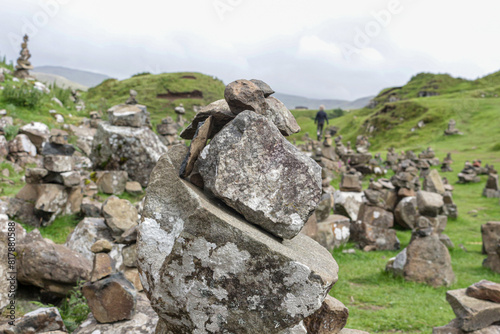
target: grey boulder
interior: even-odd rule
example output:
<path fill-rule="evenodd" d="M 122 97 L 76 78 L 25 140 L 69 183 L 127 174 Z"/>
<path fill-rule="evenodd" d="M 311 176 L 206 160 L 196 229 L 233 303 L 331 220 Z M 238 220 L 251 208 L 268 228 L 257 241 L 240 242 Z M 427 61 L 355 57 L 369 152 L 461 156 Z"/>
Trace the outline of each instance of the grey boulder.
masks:
<path fill-rule="evenodd" d="M 260 226 L 272 234 L 289 240 L 298 234 L 320 201 L 321 193 L 321 166 L 302 153 L 282 136 L 278 130 L 268 119 L 251 111 L 244 111 L 214 137 L 202 152 L 198 160 L 199 171 L 203 178 L 206 190 L 210 192 L 240 213 L 250 222 Z"/>

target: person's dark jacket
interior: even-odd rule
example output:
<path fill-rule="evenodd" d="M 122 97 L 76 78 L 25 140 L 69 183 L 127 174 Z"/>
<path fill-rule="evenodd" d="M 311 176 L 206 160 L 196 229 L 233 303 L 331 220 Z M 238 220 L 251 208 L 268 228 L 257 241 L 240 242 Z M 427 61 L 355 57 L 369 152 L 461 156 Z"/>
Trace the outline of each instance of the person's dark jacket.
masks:
<path fill-rule="evenodd" d="M 326 123 L 329 124 L 327 115 L 325 111 L 320 110 L 316 115 L 315 122 L 316 123 L 320 124 L 324 124 L 324 123 L 326 119 Z"/>

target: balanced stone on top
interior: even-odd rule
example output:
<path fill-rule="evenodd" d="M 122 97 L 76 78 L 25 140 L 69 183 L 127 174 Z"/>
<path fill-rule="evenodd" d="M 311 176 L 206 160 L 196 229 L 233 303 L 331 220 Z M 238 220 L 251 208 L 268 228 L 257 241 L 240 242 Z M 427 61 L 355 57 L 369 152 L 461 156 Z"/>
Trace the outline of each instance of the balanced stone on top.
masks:
<path fill-rule="evenodd" d="M 205 184 L 205 189 L 243 215 L 248 221 L 261 227 L 276 236 L 286 239 L 292 238 L 298 234 L 319 203 L 322 189 L 321 167 L 311 159 L 302 153 L 282 136 L 277 127 L 266 118 L 251 111 L 244 111 L 218 133 L 202 152 L 198 160 L 199 170 Z"/>

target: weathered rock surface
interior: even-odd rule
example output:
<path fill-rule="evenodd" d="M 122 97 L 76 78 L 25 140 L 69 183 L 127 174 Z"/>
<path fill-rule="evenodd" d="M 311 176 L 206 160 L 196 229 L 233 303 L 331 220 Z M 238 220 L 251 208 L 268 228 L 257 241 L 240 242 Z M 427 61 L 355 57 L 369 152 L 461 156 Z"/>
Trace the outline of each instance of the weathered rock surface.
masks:
<path fill-rule="evenodd" d="M 417 204 L 420 214 L 424 216 L 435 217 L 440 213 L 444 204 L 443 198 L 440 194 L 436 193 L 429 192 L 423 191 L 417 191 Z"/>
<path fill-rule="evenodd" d="M 48 155 L 56 155 L 71 156 L 74 154 L 75 150 L 74 146 L 66 144 L 62 145 L 53 143 L 46 142 L 45 144 L 44 142 L 43 148 L 41 154 L 45 156 Z"/>
<path fill-rule="evenodd" d="M 445 191 L 445 189 L 440 175 L 438 171 L 434 169 L 433 168 L 425 178 L 423 184 L 423 188 L 421 188 L 425 191 L 437 193 L 441 195 L 444 195 Z"/>
<path fill-rule="evenodd" d="M 84 197 L 82 201 L 81 208 L 82 214 L 86 217 L 97 218 L 101 217 L 102 203 L 98 201 L 92 199 L 88 197 Z"/>
<path fill-rule="evenodd" d="M 395 222 L 400 226 L 407 229 L 415 229 L 416 221 L 419 215 L 417 204 L 417 200 L 416 197 L 405 197 L 398 203 L 394 212 Z"/>
<path fill-rule="evenodd" d="M 207 118 L 212 117 L 212 129 L 210 139 L 224 127 L 224 126 L 235 118 L 235 114 L 232 113 L 226 101 L 224 99 L 213 102 L 204 107 L 196 114 L 194 119 L 188 127 L 181 132 L 180 137 L 184 139 L 193 139 L 197 129 L 200 122 L 204 122 Z"/>
<path fill-rule="evenodd" d="M 136 311 L 132 318 L 129 320 L 106 324 L 99 324 L 91 312 L 88 317 L 72 334 L 149 334 L 154 333 L 158 320 L 158 316 L 151 307 L 150 302 L 144 294 L 137 294 L 137 298 Z"/>
<path fill-rule="evenodd" d="M 44 164 L 44 168 L 51 172 L 55 172 L 60 173 L 73 171 L 75 167 L 73 157 L 69 156 L 59 155 L 46 155 L 43 160 Z"/>
<path fill-rule="evenodd" d="M 467 296 L 466 293 L 466 289 L 460 289 L 458 290 L 452 290 L 447 292 L 446 297 L 447 300 L 450 304 L 457 318 L 458 326 L 463 330 L 468 332 L 481 329 L 500 321 L 500 303 L 495 303 L 488 301 L 481 300 Z"/>
<path fill-rule="evenodd" d="M 27 135 L 32 143 L 36 146 L 36 147 L 40 153 L 44 142 L 47 142 L 50 136 L 50 132 L 49 127 L 45 124 L 38 122 L 32 122 L 23 126 L 19 129 L 19 133 L 22 134 Z"/>
<path fill-rule="evenodd" d="M 307 330 L 307 333 L 327 334 L 338 333 L 343 329 L 346 324 L 349 313 L 348 309 L 339 301 L 328 295 L 323 302 L 321 308 L 312 315 L 304 319 L 304 324 Z"/>
<path fill-rule="evenodd" d="M 111 323 L 123 320 L 129 320 L 135 315 L 136 301 L 136 291 L 134 287 L 125 277 L 122 273 L 117 273 L 96 282 L 88 282 L 83 285 L 82 292 L 95 319 L 100 323 Z"/>
<path fill-rule="evenodd" d="M 95 282 L 112 274 L 113 272 L 113 265 L 111 257 L 106 253 L 99 253 L 95 255 L 91 277 L 90 281 Z"/>
<path fill-rule="evenodd" d="M 396 235 L 396 231 L 392 229 L 394 222 L 393 214 L 378 207 L 375 207 L 363 204 L 360 209 L 358 219 L 350 225 L 351 240 L 356 241 L 361 249 L 370 250 L 396 250 L 400 248 L 400 243 Z"/>
<path fill-rule="evenodd" d="M 483 328 L 478 330 L 467 332 L 459 328 L 459 322 L 457 319 L 453 319 L 448 325 L 433 328 L 432 334 L 500 334 L 500 325 L 494 325 Z"/>
<path fill-rule="evenodd" d="M 138 128 L 148 126 L 150 125 L 149 119 L 150 115 L 145 106 L 136 104 L 137 105 L 121 104 L 112 107 L 108 111 L 108 116 L 110 124 L 116 126 L 129 127 L 133 127 Z"/>
<path fill-rule="evenodd" d="M 500 243 L 500 222 L 489 222 L 481 226 L 481 230 L 483 246 L 483 254 L 495 254 L 499 243 Z"/>
<path fill-rule="evenodd" d="M 112 241 L 111 231 L 105 223 L 104 218 L 85 218 L 78 224 L 70 235 L 68 235 L 65 246 L 81 254 L 91 263 L 94 261 L 94 254 L 91 250 L 92 245 L 99 240 L 104 239 L 110 241 Z"/>
<path fill-rule="evenodd" d="M 275 124 L 280 131 L 282 135 L 287 136 L 300 132 L 300 127 L 294 117 L 288 109 L 282 102 L 272 96 L 266 99 L 268 107 L 266 108 L 265 115 L 271 122 Z"/>
<path fill-rule="evenodd" d="M 485 280 L 481 280 L 481 281 L 474 284 L 468 287 L 466 291 L 466 295 L 473 298 L 490 301 L 500 303 L 500 284 L 493 282 Z"/>
<path fill-rule="evenodd" d="M 22 153 L 26 153 L 30 156 L 36 156 L 37 152 L 36 146 L 34 145 L 26 135 L 22 134 L 18 134 L 13 140 L 9 142 L 8 147 L 9 152 L 12 154 L 12 153 L 16 154 Z"/>
<path fill-rule="evenodd" d="M 224 94 L 225 99 L 227 102 L 232 113 L 236 115 L 246 110 L 254 111 L 258 114 L 265 115 L 267 107 L 267 103 L 262 90 L 254 83 L 248 80 L 242 79 L 230 83 L 226 86 Z"/>
<path fill-rule="evenodd" d="M 112 196 L 104 202 L 102 209 L 102 214 L 105 219 L 108 226 L 112 231 L 113 235 L 119 236 L 124 232 L 137 224 L 138 218 L 138 214 L 137 210 L 129 201 Z"/>
<path fill-rule="evenodd" d="M 58 245 L 47 239 L 42 238 L 39 231 L 36 229 L 25 236 L 19 245 L 18 254 L 18 269 L 17 278 L 22 284 L 34 285 L 56 294 L 65 295 L 80 281 L 89 279 L 92 268 L 91 262 L 86 259 L 83 255 L 62 245 Z"/>
<path fill-rule="evenodd" d="M 329 252 L 308 237 L 301 234 L 294 239 L 281 241 L 264 232 L 209 198 L 197 188 L 178 177 L 179 165 L 173 166 L 169 157 L 164 155 L 153 171 L 147 192 L 142 220 L 139 226 L 138 245 L 138 263 L 141 274 L 141 280 L 153 307 L 163 320 L 156 333 L 230 332 L 237 333 L 256 333 L 265 328 L 267 333 L 273 334 L 298 325 L 302 320 L 319 309 L 325 296 L 337 279 L 338 267 Z"/>
<path fill-rule="evenodd" d="M 125 189 L 126 192 L 130 194 L 135 195 L 137 196 L 142 194 L 144 192 L 140 183 L 135 181 L 129 181 L 131 182 L 126 182 Z"/>
<path fill-rule="evenodd" d="M 52 307 L 48 308 L 41 308 L 28 313 L 14 321 L 14 326 L 10 326 L 8 323 L 0 326 L 0 332 L 7 334 L 33 334 L 37 333 L 44 334 L 52 334 L 67 333 L 67 331 L 59 311 L 56 307 Z"/>
<path fill-rule="evenodd" d="M 350 227 L 351 223 L 349 218 L 339 215 L 331 215 L 325 220 L 321 222 L 317 223 L 317 230 L 315 236 L 312 238 L 328 250 L 332 250 L 346 244 L 349 240 L 350 234 Z"/>
<path fill-rule="evenodd" d="M 439 239 L 438 235 L 432 234 L 432 235 L 413 239 L 408 246 L 406 250 L 406 261 L 403 272 L 404 278 L 408 280 L 428 284 L 435 287 L 442 286 L 448 286 L 454 283 L 455 277 L 451 265 L 451 258 L 447 248 Z"/>
<path fill-rule="evenodd" d="M 349 217 L 352 221 L 356 221 L 358 218 L 358 214 L 364 198 L 364 194 L 361 192 L 348 192 L 336 191 L 334 194 L 334 211 L 335 213 Z"/>
<path fill-rule="evenodd" d="M 167 152 L 167 148 L 156 135 L 147 127 L 137 128 L 113 126 L 106 122 L 101 122 L 97 129 L 92 146 L 92 153 L 90 157 L 94 165 L 97 169 L 108 170 L 120 170 L 127 171 L 129 178 L 140 183 L 143 187 L 147 186 L 149 175 L 154 166 L 161 155 Z"/>
<path fill-rule="evenodd" d="M 113 246 L 113 244 L 108 240 L 104 239 L 100 239 L 93 244 L 90 249 L 92 253 L 107 253 L 111 251 Z"/>
<path fill-rule="evenodd" d="M 118 195 L 122 194 L 125 190 L 126 184 L 128 179 L 128 175 L 126 171 L 104 171 L 102 172 L 97 172 L 96 175 L 97 178 L 96 183 L 100 192 L 107 194 L 111 194 Z"/>
<path fill-rule="evenodd" d="M 258 225 L 275 235 L 287 239 L 292 238 L 298 234 L 318 204 L 321 194 L 321 167 L 302 153 L 282 136 L 276 127 L 265 118 L 251 111 L 245 111 L 240 114 L 213 138 L 198 159 L 199 169 L 205 184 L 205 189 L 245 216 L 248 221 Z"/>

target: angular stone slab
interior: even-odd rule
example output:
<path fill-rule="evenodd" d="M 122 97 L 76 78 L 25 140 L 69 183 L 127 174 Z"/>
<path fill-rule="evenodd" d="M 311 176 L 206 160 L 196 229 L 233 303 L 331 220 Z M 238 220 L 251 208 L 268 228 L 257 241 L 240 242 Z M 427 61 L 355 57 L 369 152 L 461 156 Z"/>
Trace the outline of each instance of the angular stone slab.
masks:
<path fill-rule="evenodd" d="M 343 329 L 347 322 L 349 311 L 345 305 L 331 296 L 327 296 L 324 301 L 320 309 L 304 320 L 304 324 L 307 329 L 308 333 L 325 334 L 338 333 Z"/>
<path fill-rule="evenodd" d="M 481 329 L 489 326 L 500 320 L 500 303 L 495 303 L 488 301 L 481 300 L 467 296 L 466 293 L 466 289 L 460 289 L 456 290 L 447 291 L 446 299 L 450 304 L 454 312 L 457 317 L 458 325 L 461 329 L 468 332 Z"/>
<path fill-rule="evenodd" d="M 475 283 L 467 288 L 466 293 L 469 297 L 472 297 L 478 299 L 490 301 L 497 303 L 500 303 L 500 284 L 493 282 L 485 280 L 481 280 L 480 282 Z"/>
<path fill-rule="evenodd" d="M 142 220 L 139 226 L 138 241 L 138 265 L 141 275 L 141 281 L 153 307 L 165 322 L 161 324 L 159 333 L 231 332 L 236 333 L 276 333 L 292 327 L 317 310 L 331 287 L 337 280 L 338 266 L 329 252 L 307 236 L 300 234 L 294 239 L 282 241 L 264 232 L 218 202 L 210 199 L 199 189 L 178 177 L 179 165 L 173 166 L 168 155 L 163 155 L 152 173 L 150 185 L 147 190 Z"/>
<path fill-rule="evenodd" d="M 244 111 L 214 137 L 202 152 L 198 160 L 200 173 L 205 183 L 205 190 L 210 192 L 240 213 L 250 222 L 260 226 L 274 235 L 286 239 L 292 238 L 298 234 L 320 201 L 321 193 L 321 166 L 302 153 L 282 136 L 278 130 L 269 120 L 251 111 Z"/>

